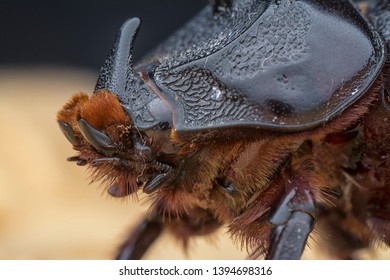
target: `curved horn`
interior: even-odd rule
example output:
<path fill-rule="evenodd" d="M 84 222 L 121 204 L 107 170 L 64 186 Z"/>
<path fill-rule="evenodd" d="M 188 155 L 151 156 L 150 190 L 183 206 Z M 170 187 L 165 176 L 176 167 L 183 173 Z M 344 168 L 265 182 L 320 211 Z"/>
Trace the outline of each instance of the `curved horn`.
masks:
<path fill-rule="evenodd" d="M 100 72 L 99 78 L 95 87 L 94 93 L 102 89 L 106 89 L 118 96 L 123 96 L 126 90 L 134 80 L 134 74 L 132 62 L 132 56 L 134 40 L 138 32 L 140 25 L 140 18 L 133 18 L 126 21 L 122 26 L 118 34 L 114 45 Z"/>

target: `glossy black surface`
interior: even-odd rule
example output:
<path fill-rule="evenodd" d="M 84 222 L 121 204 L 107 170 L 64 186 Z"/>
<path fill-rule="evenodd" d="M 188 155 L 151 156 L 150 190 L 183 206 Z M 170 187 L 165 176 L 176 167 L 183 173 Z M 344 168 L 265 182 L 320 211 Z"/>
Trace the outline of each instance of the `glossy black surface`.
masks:
<path fill-rule="evenodd" d="M 210 4 L 157 48 L 138 65 L 132 68 L 132 47 L 140 24 L 138 19 L 129 20 L 123 26 L 113 49 L 102 70 L 95 91 L 105 88 L 116 94 L 135 125 L 139 130 L 161 129 L 162 123 L 168 123 L 171 128 L 171 113 L 174 127 L 177 132 L 237 126 L 247 126 L 282 131 L 301 131 L 324 124 L 335 117 L 361 97 L 370 87 L 382 68 L 385 59 L 385 45 L 378 34 L 348 0 L 329 0 L 273 1 L 255 0 L 233 1 L 231 9 L 215 12 Z"/>
<path fill-rule="evenodd" d="M 58 121 L 58 123 L 60 127 L 61 130 L 65 136 L 72 145 L 76 145 L 77 143 L 77 139 L 72 128 L 69 124 L 62 121 Z"/>
<path fill-rule="evenodd" d="M 259 1 L 234 1 L 231 11 L 213 16 L 211 7 L 206 7 L 201 13 L 164 43 L 153 55 L 156 66 L 154 78 L 161 91 L 162 98 L 169 104 L 173 111 L 174 125 L 177 131 L 183 131 L 235 126 L 252 126 L 284 131 L 305 130 L 322 124 L 335 117 L 365 93 L 377 76 L 384 62 L 385 52 L 383 41 L 349 1 Z"/>
<path fill-rule="evenodd" d="M 132 65 L 132 56 L 134 40 L 139 29 L 140 23 L 140 19 L 136 18 L 133 18 L 126 21 L 122 26 L 118 34 L 114 45 L 100 72 L 100 73 L 94 92 L 96 92 L 102 89 L 106 89 L 120 96 L 126 95 L 129 88 L 134 87 L 134 73 Z"/>
<path fill-rule="evenodd" d="M 86 140 L 97 150 L 107 155 L 111 155 L 114 153 L 113 150 L 114 145 L 111 140 L 107 135 L 92 127 L 88 122 L 83 119 L 81 119 L 77 121 L 80 131 Z"/>

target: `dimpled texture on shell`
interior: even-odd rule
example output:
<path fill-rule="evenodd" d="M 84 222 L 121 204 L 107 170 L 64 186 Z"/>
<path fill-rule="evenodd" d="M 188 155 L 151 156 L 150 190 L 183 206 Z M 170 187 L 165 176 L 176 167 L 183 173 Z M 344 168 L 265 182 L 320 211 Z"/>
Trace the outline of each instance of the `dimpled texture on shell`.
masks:
<path fill-rule="evenodd" d="M 390 2 L 388 1 L 381 1 L 378 0 L 374 1 L 370 1 L 370 4 L 368 8 L 368 13 L 370 21 L 373 24 L 376 29 L 382 36 L 388 45 L 390 44 Z"/>
<path fill-rule="evenodd" d="M 315 127 L 325 123 L 339 114 L 364 94 L 376 78 L 383 66 L 385 54 L 384 45 L 379 36 L 349 1 L 332 0 L 280 1 L 244 0 L 233 2 L 232 8 L 225 12 L 213 14 L 211 7 L 206 7 L 199 14 L 152 53 L 146 63 L 155 65 L 153 79 L 161 91 L 161 97 L 168 105 L 173 115 L 173 121 L 176 131 L 189 131 L 236 126 L 247 126 L 282 131 L 299 131 Z"/>

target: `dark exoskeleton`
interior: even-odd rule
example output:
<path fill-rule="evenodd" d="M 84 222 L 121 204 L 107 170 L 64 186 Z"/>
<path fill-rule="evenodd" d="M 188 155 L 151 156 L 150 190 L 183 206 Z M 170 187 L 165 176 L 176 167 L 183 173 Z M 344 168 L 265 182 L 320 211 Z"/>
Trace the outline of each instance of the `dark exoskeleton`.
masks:
<path fill-rule="evenodd" d="M 254 258 L 263 255 L 268 259 L 299 259 L 304 250 L 308 237 L 315 227 L 328 236 L 329 247 L 337 258 L 352 258 L 355 250 L 376 243 L 390 244 L 390 101 L 387 56 L 387 46 L 390 42 L 390 2 L 374 0 L 364 12 L 359 11 L 357 3 L 345 0 L 215 0 L 134 67 L 131 51 L 140 25 L 138 18 L 130 19 L 122 26 L 114 46 L 102 69 L 93 95 L 76 94 L 57 115 L 60 127 L 78 154 L 69 160 L 91 167 L 95 180 L 102 180 L 109 185 L 108 192 L 114 197 L 124 197 L 142 190 L 151 199 L 150 213 L 129 236 L 120 249 L 117 259 L 139 259 L 164 230 L 169 230 L 187 246 L 190 236 L 210 234 L 225 224 L 231 235 L 245 246 Z"/>

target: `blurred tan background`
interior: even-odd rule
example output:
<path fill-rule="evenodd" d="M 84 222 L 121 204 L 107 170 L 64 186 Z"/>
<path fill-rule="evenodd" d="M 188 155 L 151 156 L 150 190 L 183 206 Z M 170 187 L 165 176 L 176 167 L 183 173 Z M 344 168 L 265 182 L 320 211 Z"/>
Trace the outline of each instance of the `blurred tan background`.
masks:
<path fill-rule="evenodd" d="M 148 207 L 140 202 L 110 198 L 99 184 L 89 185 L 87 169 L 65 160 L 74 153 L 71 147 L 56 124 L 56 113 L 72 94 L 79 91 L 91 92 L 95 84 L 97 73 L 73 69 L 47 68 L 0 68 L 0 259 L 112 259 L 116 249 L 132 226 L 136 225 Z M 184 254 L 172 236 L 164 235 L 151 249 L 145 257 L 147 259 L 244 259 L 247 255 L 222 231 L 208 238 L 197 238 L 192 242 L 189 255 Z M 389 250 L 365 250 L 358 256 L 365 259 L 390 258 Z M 329 258 L 316 242 L 311 241 L 311 249 L 306 250 L 304 258 Z"/>

